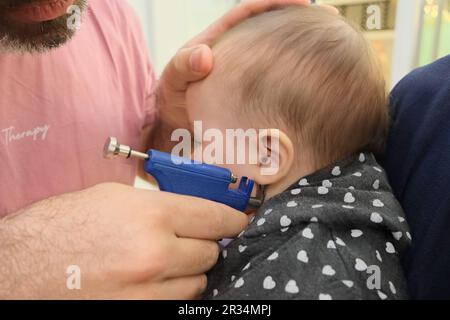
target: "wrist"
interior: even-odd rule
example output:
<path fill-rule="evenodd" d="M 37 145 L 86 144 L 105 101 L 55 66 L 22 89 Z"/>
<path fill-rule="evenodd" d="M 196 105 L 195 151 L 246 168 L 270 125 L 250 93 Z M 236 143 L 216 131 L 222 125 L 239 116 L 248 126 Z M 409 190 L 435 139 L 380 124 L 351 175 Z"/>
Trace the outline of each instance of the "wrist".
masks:
<path fill-rule="evenodd" d="M 26 264 L 23 260 L 23 255 L 26 255 L 29 251 L 25 242 L 26 236 L 24 236 L 22 228 L 17 227 L 15 221 L 16 218 L 8 218 L 0 221 L 0 259 L 1 263 L 0 270 L 0 299 L 16 299 L 24 293 L 23 289 L 24 277 L 26 278 L 27 271 L 25 269 Z"/>
<path fill-rule="evenodd" d="M 52 248 L 49 240 L 50 234 L 45 231 L 51 223 L 52 217 L 43 215 L 49 208 L 48 201 L 43 201 L 5 219 L 0 222 L 0 299 L 38 299 L 52 297 L 52 275 L 55 270 L 52 259 L 56 255 L 55 248 Z M 61 270 L 61 276 L 65 277 L 64 270 Z"/>

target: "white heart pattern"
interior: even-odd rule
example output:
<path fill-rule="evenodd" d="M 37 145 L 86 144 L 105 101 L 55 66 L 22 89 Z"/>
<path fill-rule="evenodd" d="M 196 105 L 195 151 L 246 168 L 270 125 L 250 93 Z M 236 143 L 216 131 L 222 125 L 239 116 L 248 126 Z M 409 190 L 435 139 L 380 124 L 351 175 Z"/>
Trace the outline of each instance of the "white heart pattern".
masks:
<path fill-rule="evenodd" d="M 319 296 L 319 300 L 322 301 L 329 301 L 333 300 L 331 295 L 327 294 L 320 294 Z"/>
<path fill-rule="evenodd" d="M 332 171 L 332 175 L 335 176 L 340 176 L 342 172 L 341 173 L 341 168 L 339 167 L 335 167 Z"/>
<path fill-rule="evenodd" d="M 280 219 L 280 223 L 283 228 L 289 227 L 292 223 L 292 221 L 289 217 L 285 215 L 286 216 L 284 216 Z"/>
<path fill-rule="evenodd" d="M 379 296 L 381 300 L 385 300 L 389 297 L 387 295 L 380 291 L 378 291 L 378 296 Z"/>
<path fill-rule="evenodd" d="M 277 258 L 278 260 L 279 254 L 276 252 L 275 252 L 270 256 L 269 256 L 267 260 L 272 261 L 276 260 Z"/>
<path fill-rule="evenodd" d="M 352 204 L 356 202 L 356 200 L 352 193 L 350 193 L 350 192 L 346 194 L 344 199 L 345 203 Z"/>
<path fill-rule="evenodd" d="M 318 188 L 318 191 L 319 195 L 327 195 L 329 193 L 329 189 L 325 187 L 322 186 Z"/>
<path fill-rule="evenodd" d="M 379 213 L 374 212 L 374 214 L 373 212 L 371 216 L 371 220 L 374 224 L 375 223 L 379 224 L 383 222 L 383 218 Z"/>
<path fill-rule="evenodd" d="M 226 259 L 228 254 L 227 250 L 223 250 L 222 253 L 223 258 Z"/>
<path fill-rule="evenodd" d="M 251 267 L 251 263 L 248 263 L 243 269 L 242 271 L 246 271 L 247 270 Z"/>
<path fill-rule="evenodd" d="M 401 232 L 393 232 L 392 234 L 395 240 L 396 239 L 398 241 L 403 237 L 403 233 Z"/>
<path fill-rule="evenodd" d="M 309 186 L 309 183 L 307 179 L 302 179 L 301 181 L 300 179 L 299 186 Z"/>
<path fill-rule="evenodd" d="M 220 292 L 216 289 L 214 289 L 213 292 L 213 297 L 217 297 L 219 293 Z"/>
<path fill-rule="evenodd" d="M 331 183 L 332 182 L 328 180 L 324 180 L 322 184 L 323 187 L 328 188 L 330 188 L 334 185 Z"/>
<path fill-rule="evenodd" d="M 389 282 L 390 289 L 393 294 L 396 295 L 397 293 L 397 291 L 393 283 L 391 282 Z"/>
<path fill-rule="evenodd" d="M 241 278 L 237 281 L 236 282 L 234 287 L 237 288 L 241 288 L 245 283 L 244 279 L 242 278 Z"/>
<path fill-rule="evenodd" d="M 381 200 L 377 199 L 373 201 L 373 206 L 379 208 L 385 207 L 384 206 L 384 204 Z"/>
<path fill-rule="evenodd" d="M 355 267 L 356 270 L 361 272 L 366 271 L 368 267 L 366 263 L 361 259 L 357 258 L 356 260 Z"/>
<path fill-rule="evenodd" d="M 267 276 L 269 277 L 266 277 L 263 284 L 263 288 L 267 290 L 272 290 L 276 287 L 276 283 L 271 276 Z"/>
<path fill-rule="evenodd" d="M 362 177 L 362 173 L 361 172 L 357 172 L 353 174 L 353 176 L 358 177 Z"/>
<path fill-rule="evenodd" d="M 317 217 L 312 217 L 310 220 L 311 223 L 318 223 L 319 221 Z"/>
<path fill-rule="evenodd" d="M 341 239 L 337 237 L 336 238 L 336 242 L 335 240 L 336 244 L 337 244 L 344 247 L 346 246 L 346 243 Z"/>
<path fill-rule="evenodd" d="M 326 265 L 328 266 L 324 266 L 322 270 L 322 274 L 328 276 L 333 276 L 337 273 L 336 272 L 332 267 L 333 266 Z"/>
<path fill-rule="evenodd" d="M 258 226 L 260 227 L 265 224 L 266 220 L 267 219 L 262 218 L 258 220 L 257 225 Z"/>
<path fill-rule="evenodd" d="M 363 234 L 364 233 L 360 230 L 354 229 L 356 230 L 352 230 L 351 232 L 351 236 L 354 238 L 358 238 L 362 236 Z"/>
<path fill-rule="evenodd" d="M 295 280 L 290 280 L 287 284 L 285 288 L 285 290 L 287 293 L 294 294 L 298 294 L 300 290 Z"/>
<path fill-rule="evenodd" d="M 327 248 L 330 249 L 337 249 L 335 242 L 332 240 L 330 240 L 327 245 Z"/>
<path fill-rule="evenodd" d="M 311 229 L 309 228 L 305 228 L 302 233 L 303 237 L 311 240 L 312 239 L 314 238 L 314 235 Z"/>
<path fill-rule="evenodd" d="M 342 281 L 343 284 L 349 288 L 352 288 L 354 286 L 354 282 L 349 280 L 346 280 Z"/>
<path fill-rule="evenodd" d="M 291 201 L 287 203 L 287 207 L 289 208 L 293 208 L 298 206 L 298 203 L 294 201 Z"/>
<path fill-rule="evenodd" d="M 366 160 L 365 154 L 363 153 L 361 153 L 359 157 L 359 161 L 362 163 L 364 163 Z"/>
<path fill-rule="evenodd" d="M 269 209 L 265 211 L 264 215 L 266 216 L 272 213 L 273 211 L 273 209 Z"/>
<path fill-rule="evenodd" d="M 301 193 L 301 189 L 293 189 L 292 191 L 291 189 L 291 194 L 294 195 L 299 195 Z"/>
<path fill-rule="evenodd" d="M 323 207 L 323 205 L 314 205 L 313 204 L 312 209 L 318 209 Z"/>
<path fill-rule="evenodd" d="M 243 253 L 247 248 L 247 246 L 240 245 L 238 249 L 240 253 Z"/>
<path fill-rule="evenodd" d="M 378 180 L 376 180 L 373 185 L 373 187 L 375 190 L 379 190 L 380 186 L 380 181 Z"/>
<path fill-rule="evenodd" d="M 395 254 L 396 252 L 396 250 L 394 246 L 391 242 L 387 242 L 386 245 L 386 252 L 390 254 Z"/>
<path fill-rule="evenodd" d="M 309 263 L 309 259 L 308 255 L 306 251 L 303 250 L 299 252 L 297 256 L 297 259 L 301 262 L 305 263 Z"/>
<path fill-rule="evenodd" d="M 379 251 L 377 249 L 376 254 L 377 260 L 380 260 L 378 261 L 383 262 L 383 260 Z"/>

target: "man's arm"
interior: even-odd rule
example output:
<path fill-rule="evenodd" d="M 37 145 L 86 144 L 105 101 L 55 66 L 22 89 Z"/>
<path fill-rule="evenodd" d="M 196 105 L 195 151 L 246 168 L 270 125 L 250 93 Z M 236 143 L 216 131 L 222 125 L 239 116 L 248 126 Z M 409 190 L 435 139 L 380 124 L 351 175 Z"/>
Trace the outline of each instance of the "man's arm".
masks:
<path fill-rule="evenodd" d="M 87 190 L 42 201 L 0 222 L 0 298 L 5 299 L 194 299 L 207 287 L 205 273 L 216 263 L 219 249 L 216 240 L 237 235 L 248 223 L 247 217 L 227 207 L 199 199 L 178 196 L 164 193 L 139 190 L 116 184 L 105 184 Z M 77 278 L 81 287 L 77 289 Z"/>
<path fill-rule="evenodd" d="M 52 243 L 50 234 L 51 224 L 55 222 L 56 211 L 62 213 L 67 210 L 57 207 L 64 197 L 68 207 L 72 206 L 72 196 L 66 195 L 60 200 L 46 200 L 12 215 L 0 221 L 0 299 L 24 299 L 31 298 L 57 296 L 56 288 L 50 288 L 51 284 L 57 281 L 63 283 L 65 272 L 61 265 L 57 266 L 51 261 L 65 260 L 64 255 L 69 254 L 69 250 L 63 253 L 58 247 L 68 240 L 64 236 L 59 243 Z M 74 221 L 73 228 L 79 229 L 80 225 Z M 51 274 L 55 279 L 49 279 Z M 41 289 L 45 289 L 45 294 Z M 61 225 L 61 229 L 65 227 Z M 53 291 L 53 295 L 49 295 Z"/>

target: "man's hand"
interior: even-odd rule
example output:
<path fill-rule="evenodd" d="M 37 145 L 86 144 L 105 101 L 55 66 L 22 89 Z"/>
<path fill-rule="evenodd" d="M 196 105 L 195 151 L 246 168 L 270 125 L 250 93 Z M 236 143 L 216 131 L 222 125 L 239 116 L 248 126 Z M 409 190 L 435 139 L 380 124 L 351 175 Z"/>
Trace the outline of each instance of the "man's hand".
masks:
<path fill-rule="evenodd" d="M 189 128 L 186 110 L 185 109 L 186 91 L 189 83 L 204 79 L 211 71 L 213 67 L 213 55 L 210 47 L 214 41 L 224 33 L 246 19 L 263 12 L 290 5 L 305 5 L 311 2 L 308 0 L 248 0 L 242 2 L 209 27 L 202 33 L 190 41 L 183 47 L 171 61 L 166 68 L 160 80 L 157 98 L 157 103 L 160 113 L 160 122 L 153 135 L 153 148 L 167 149 L 168 141 L 173 130 L 180 128 Z"/>
<path fill-rule="evenodd" d="M 179 196 L 164 193 L 139 190 L 117 184 L 105 184 L 83 191 L 43 201 L 5 220 L 0 222 L 0 298 L 53 299 L 190 299 L 198 297 L 206 287 L 206 278 L 204 274 L 216 264 L 219 252 L 217 240 L 238 235 L 248 225 L 248 217 L 222 205 L 199 199 Z M 81 290 L 69 290 L 66 285 L 69 276 L 66 272 L 69 266 L 78 266 L 81 272 Z"/>

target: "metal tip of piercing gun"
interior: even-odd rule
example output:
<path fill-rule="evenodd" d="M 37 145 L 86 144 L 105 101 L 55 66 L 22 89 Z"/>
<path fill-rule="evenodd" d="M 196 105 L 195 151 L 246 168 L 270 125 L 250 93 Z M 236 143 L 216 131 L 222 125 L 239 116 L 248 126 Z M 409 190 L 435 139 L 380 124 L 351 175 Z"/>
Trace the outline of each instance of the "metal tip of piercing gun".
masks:
<path fill-rule="evenodd" d="M 144 168 L 146 172 L 154 177 L 158 183 L 161 191 L 202 198 L 224 204 L 242 212 L 253 209 L 261 208 L 265 200 L 265 188 L 262 186 L 257 186 L 255 182 L 245 177 L 241 178 L 238 189 L 230 189 L 230 185 L 238 183 L 239 179 L 230 170 L 216 166 L 208 165 L 155 150 L 151 150 L 146 153 L 139 152 L 126 145 L 121 145 L 116 138 L 110 137 L 106 142 L 104 149 L 104 154 L 105 158 L 110 159 L 120 157 L 129 159 L 134 158 L 139 159 L 144 161 Z M 257 193 L 256 197 L 251 197 L 256 186 Z"/>

